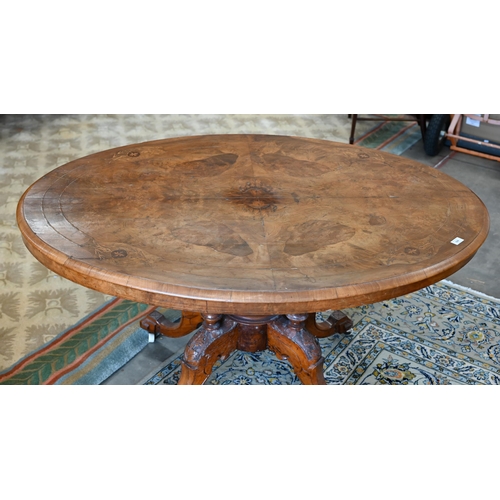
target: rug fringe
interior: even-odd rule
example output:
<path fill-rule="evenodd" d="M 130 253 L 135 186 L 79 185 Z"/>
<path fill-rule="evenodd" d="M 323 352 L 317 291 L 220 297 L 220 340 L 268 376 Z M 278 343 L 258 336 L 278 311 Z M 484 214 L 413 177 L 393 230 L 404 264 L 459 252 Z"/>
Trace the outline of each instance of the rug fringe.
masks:
<path fill-rule="evenodd" d="M 500 303 L 500 299 L 483 293 L 468 287 L 463 286 L 452 282 L 448 280 L 442 280 L 441 283 L 443 283 L 449 286 L 451 286 L 461 290 L 475 295 L 480 297 L 494 301 L 498 303 Z"/>

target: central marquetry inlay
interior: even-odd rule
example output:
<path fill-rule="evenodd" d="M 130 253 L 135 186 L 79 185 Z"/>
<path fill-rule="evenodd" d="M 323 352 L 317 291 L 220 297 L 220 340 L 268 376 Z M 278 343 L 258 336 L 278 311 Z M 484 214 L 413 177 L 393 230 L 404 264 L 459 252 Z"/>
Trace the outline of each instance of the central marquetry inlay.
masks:
<path fill-rule="evenodd" d="M 261 212 L 269 211 L 273 212 L 277 210 L 277 199 L 271 187 L 250 182 L 243 186 L 240 186 L 237 192 L 230 194 L 228 198 L 237 205 L 243 206 L 249 209 Z"/>

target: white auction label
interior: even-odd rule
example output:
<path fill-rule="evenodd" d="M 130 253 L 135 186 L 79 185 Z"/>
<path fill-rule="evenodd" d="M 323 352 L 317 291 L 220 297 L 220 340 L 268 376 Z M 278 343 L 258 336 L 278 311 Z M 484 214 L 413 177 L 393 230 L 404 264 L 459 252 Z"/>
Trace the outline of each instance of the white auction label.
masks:
<path fill-rule="evenodd" d="M 479 127 L 480 125 L 480 121 L 478 120 L 473 119 L 469 117 L 466 117 L 466 124 L 476 127 Z M 479 116 L 481 116 L 480 114 Z"/>
<path fill-rule="evenodd" d="M 458 245 L 464 241 L 464 239 L 457 237 L 450 242 L 453 244 Z"/>

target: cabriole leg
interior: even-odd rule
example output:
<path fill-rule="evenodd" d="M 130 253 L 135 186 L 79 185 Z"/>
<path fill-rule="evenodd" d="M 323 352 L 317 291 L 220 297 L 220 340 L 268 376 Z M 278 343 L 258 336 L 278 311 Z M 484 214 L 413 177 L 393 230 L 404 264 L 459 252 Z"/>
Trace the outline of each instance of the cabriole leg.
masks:
<path fill-rule="evenodd" d="M 212 372 L 213 366 L 218 359 L 224 359 L 232 353 L 237 347 L 238 335 L 237 322 L 225 316 L 218 314 L 207 314 L 203 316 L 204 321 L 201 327 L 190 340 L 186 346 L 182 362 L 182 367 L 181 374 L 178 385 L 196 385 L 203 384 Z"/>
<path fill-rule="evenodd" d="M 268 324 L 268 348 L 274 352 L 279 358 L 289 360 L 296 374 L 303 384 L 312 385 L 326 385 L 323 373 L 323 360 L 321 349 L 317 340 L 305 327 L 305 322 L 308 316 L 307 314 L 295 314 L 280 317 Z"/>

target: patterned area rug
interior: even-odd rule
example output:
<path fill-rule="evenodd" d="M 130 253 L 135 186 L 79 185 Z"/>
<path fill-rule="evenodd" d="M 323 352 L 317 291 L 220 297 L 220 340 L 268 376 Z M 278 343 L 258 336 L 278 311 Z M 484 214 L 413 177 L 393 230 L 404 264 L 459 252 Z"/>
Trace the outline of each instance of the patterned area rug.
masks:
<path fill-rule="evenodd" d="M 500 385 L 500 301 L 444 281 L 408 295 L 379 303 L 344 310 L 353 320 L 354 326 L 350 333 L 319 340 L 325 360 L 325 379 L 329 385 Z M 257 353 L 234 352 L 223 362 L 217 362 L 211 375 L 204 384 L 221 385 L 235 384 L 246 385 L 301 385 L 287 361 L 280 361 L 268 350 Z M 179 352 L 160 370 L 150 376 L 143 382 L 147 385 L 177 384 L 180 373 L 182 352 Z"/>
<path fill-rule="evenodd" d="M 58 339 L 65 338 L 81 324 L 81 320 L 109 302 L 113 298 L 85 288 L 62 278 L 47 269 L 32 257 L 24 246 L 16 224 L 15 214 L 18 201 L 24 191 L 41 176 L 60 165 L 83 156 L 121 145 L 177 136 L 228 133 L 258 133 L 303 136 L 348 143 L 350 120 L 344 115 L 0 115 L 0 374 L 4 379 L 21 360 L 38 358 L 38 363 L 53 357 L 38 357 L 39 349 L 45 355 L 55 348 L 59 349 Z M 418 125 L 402 122 L 360 122 L 356 130 L 357 144 L 399 154 L 420 139 Z M 54 366 L 26 379 L 16 375 L 16 383 L 48 383 L 54 380 Z M 97 357 L 91 342 L 87 351 L 80 345 L 80 356 L 86 356 L 86 371 Z M 84 377 L 94 383 L 104 380 L 107 370 L 101 371 L 103 363 L 97 363 L 94 368 L 101 367 L 93 378 Z M 86 335 L 99 335 L 99 324 L 89 321 L 85 328 Z M 121 366 L 138 352 L 135 347 L 129 351 L 122 349 Z M 116 356 L 112 366 L 120 364 Z M 113 336 L 116 341 L 124 336 Z M 136 334 L 144 338 L 144 332 Z M 82 370 L 80 364 L 75 370 Z"/>
<path fill-rule="evenodd" d="M 76 384 L 95 385 L 110 376 L 123 365 L 123 359 L 127 360 L 144 348 L 148 342 L 148 333 L 137 326 L 140 319 L 156 308 L 147 305 L 115 298 L 86 317 L 72 327 L 61 333 L 41 348 L 29 354 L 9 369 L 0 374 L 0 385 Z"/>

